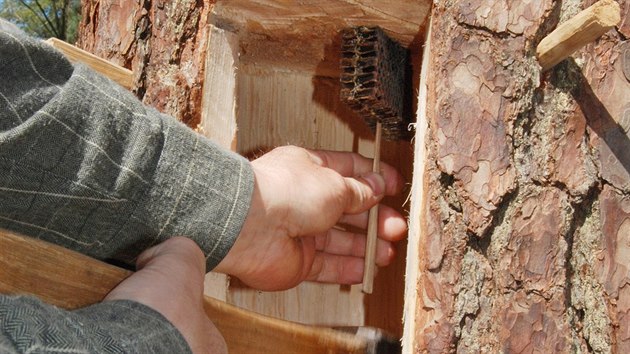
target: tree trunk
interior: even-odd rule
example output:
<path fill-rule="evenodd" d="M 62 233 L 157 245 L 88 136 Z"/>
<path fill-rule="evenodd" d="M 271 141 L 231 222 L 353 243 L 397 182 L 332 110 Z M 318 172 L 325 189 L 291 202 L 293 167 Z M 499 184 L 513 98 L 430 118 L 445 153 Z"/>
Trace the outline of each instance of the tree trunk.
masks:
<path fill-rule="evenodd" d="M 629 33 L 630 1 L 622 0 L 622 24 L 548 72 L 542 74 L 534 56 L 536 44 L 558 24 L 594 2 L 581 0 L 519 2 L 473 0 L 438 2 L 433 8 L 427 80 L 427 134 L 424 138 L 426 154 L 424 174 L 413 182 L 423 184 L 424 202 L 411 214 L 420 216 L 418 232 L 411 235 L 417 255 L 418 276 L 405 301 L 414 301 L 414 313 L 406 313 L 412 333 L 406 333 L 405 347 L 412 352 L 630 352 L 630 222 L 630 52 Z"/>
<path fill-rule="evenodd" d="M 144 103 L 179 119 L 191 127 L 196 128 L 200 121 L 201 109 L 202 83 L 208 36 L 207 26 L 209 13 L 214 2 L 208 1 L 181 0 L 173 1 L 112 1 L 84 0 L 82 6 L 82 18 L 77 46 L 132 70 L 135 74 L 135 93 Z"/>

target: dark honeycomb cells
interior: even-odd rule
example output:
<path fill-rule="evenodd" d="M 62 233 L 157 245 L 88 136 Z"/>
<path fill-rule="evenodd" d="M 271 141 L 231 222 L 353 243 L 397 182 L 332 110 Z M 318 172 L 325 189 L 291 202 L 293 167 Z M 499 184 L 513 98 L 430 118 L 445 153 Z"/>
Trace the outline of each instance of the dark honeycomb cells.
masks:
<path fill-rule="evenodd" d="M 408 57 L 408 51 L 386 35 L 380 27 L 370 27 L 360 26 L 343 30 L 341 34 L 342 41 L 341 50 L 341 99 L 356 111 L 374 132 L 377 121 L 381 121 L 383 129 L 383 137 L 388 140 L 395 140 L 408 138 L 407 126 L 409 122 L 409 116 L 405 111 L 405 87 Z"/>

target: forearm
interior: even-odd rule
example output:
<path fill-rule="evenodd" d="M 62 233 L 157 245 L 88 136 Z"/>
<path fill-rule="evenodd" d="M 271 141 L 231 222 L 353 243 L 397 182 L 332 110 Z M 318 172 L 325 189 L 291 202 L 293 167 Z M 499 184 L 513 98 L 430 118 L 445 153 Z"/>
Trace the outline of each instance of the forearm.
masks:
<path fill-rule="evenodd" d="M 73 67 L 59 54 L 44 44 L 19 35 L 0 32 L 0 55 L 2 59 L 0 93 L 0 226 L 45 239 L 102 259 L 113 258 L 130 262 L 145 248 L 175 235 L 182 235 L 195 239 L 206 255 L 210 269 L 214 267 L 229 250 L 239 232 L 249 206 L 253 183 L 251 168 L 246 160 L 222 150 L 175 120 L 144 106 L 128 92 L 84 67 Z"/>

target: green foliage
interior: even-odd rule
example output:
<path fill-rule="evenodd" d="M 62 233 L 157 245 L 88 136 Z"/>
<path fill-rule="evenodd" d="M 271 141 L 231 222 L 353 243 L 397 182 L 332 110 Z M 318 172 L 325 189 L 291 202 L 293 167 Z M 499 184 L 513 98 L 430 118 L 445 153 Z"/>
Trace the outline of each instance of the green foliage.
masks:
<path fill-rule="evenodd" d="M 81 0 L 0 0 L 0 17 L 8 20 L 14 23 L 28 33 L 43 38 L 55 37 L 72 43 L 76 40 L 76 36 L 81 12 L 80 8 L 81 4 Z"/>

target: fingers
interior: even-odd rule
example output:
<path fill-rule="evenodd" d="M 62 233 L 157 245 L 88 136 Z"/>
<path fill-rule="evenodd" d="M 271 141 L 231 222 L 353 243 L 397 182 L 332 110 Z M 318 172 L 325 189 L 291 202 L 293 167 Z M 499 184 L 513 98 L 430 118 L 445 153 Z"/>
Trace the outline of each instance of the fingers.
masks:
<path fill-rule="evenodd" d="M 344 209 L 344 213 L 359 213 L 367 210 L 379 202 L 382 198 L 385 187 L 385 183 L 383 177 L 375 173 L 369 173 L 363 177 L 355 178 L 346 177 L 344 180 L 347 188 L 343 196 L 346 202 Z"/>
<path fill-rule="evenodd" d="M 317 253 L 315 257 L 311 271 L 306 280 L 324 283 L 347 284 L 356 284 L 362 282 L 364 264 L 363 263 L 363 258 L 333 255 L 322 253 Z"/>
<path fill-rule="evenodd" d="M 194 241 L 181 237 L 174 237 L 148 249 L 141 253 L 136 262 L 137 272 L 112 291 L 107 297 L 108 299 L 136 297 L 153 301 L 154 290 L 165 284 L 175 282 L 180 284 L 174 292 L 187 296 L 203 291 L 203 279 L 205 271 L 205 262 L 204 255 Z"/>
<path fill-rule="evenodd" d="M 357 257 L 334 255 L 322 252 L 318 252 L 315 257 L 311 271 L 305 280 L 325 283 L 342 284 L 357 284 L 362 282 L 364 267 L 364 262 L 363 258 Z"/>
<path fill-rule="evenodd" d="M 327 283 L 348 284 L 356 284 L 362 281 L 364 266 L 364 258 L 366 243 L 366 238 L 365 234 L 354 233 L 334 228 L 326 233 L 316 237 L 315 246 L 317 251 L 307 280 Z M 407 229 L 406 221 L 402 215 L 392 208 L 381 205 L 379 210 L 378 235 L 375 263 L 379 266 L 385 266 L 391 263 L 395 256 L 395 249 L 393 242 L 403 238 Z M 367 224 L 367 213 L 344 216 L 342 221 L 349 225 L 364 228 Z"/>
<path fill-rule="evenodd" d="M 202 252 L 192 240 L 180 237 L 175 237 L 147 250 L 140 255 L 137 261 L 138 271 L 122 282 L 108 294 L 105 300 L 132 300 L 143 304 L 162 314 L 171 324 L 176 327 L 185 339 L 194 353 L 227 353 L 227 347 L 220 333 L 210 321 L 203 310 L 202 302 L 205 267 L 205 260 Z"/>
<path fill-rule="evenodd" d="M 318 164 L 324 167 L 330 168 L 345 177 L 357 177 L 366 175 L 372 172 L 372 168 L 373 160 L 354 153 L 317 150 L 307 150 L 313 160 Z M 402 190 L 404 183 L 403 178 L 395 168 L 384 162 L 380 162 L 381 171 L 385 184 L 384 195 L 396 195 Z"/>
<path fill-rule="evenodd" d="M 390 241 L 399 241 L 406 235 L 407 227 L 406 219 L 396 210 L 388 206 L 380 204 L 379 207 L 378 227 L 377 232 L 379 238 Z M 368 222 L 368 212 L 365 212 L 357 214 L 344 214 L 339 221 L 339 223 L 356 227 L 362 229 L 366 229 Z"/>
<path fill-rule="evenodd" d="M 364 257 L 366 244 L 366 236 L 363 234 L 359 234 L 336 229 L 331 229 L 327 234 L 316 237 L 316 248 L 319 252 L 342 256 Z M 395 249 L 392 243 L 378 238 L 377 243 L 376 257 L 375 261 L 378 266 L 385 266 L 391 263 L 395 256 Z"/>

